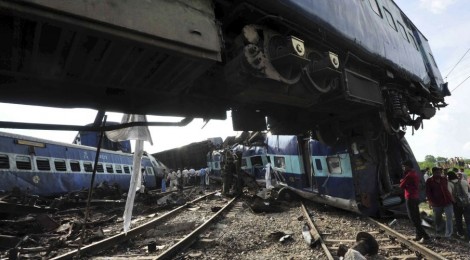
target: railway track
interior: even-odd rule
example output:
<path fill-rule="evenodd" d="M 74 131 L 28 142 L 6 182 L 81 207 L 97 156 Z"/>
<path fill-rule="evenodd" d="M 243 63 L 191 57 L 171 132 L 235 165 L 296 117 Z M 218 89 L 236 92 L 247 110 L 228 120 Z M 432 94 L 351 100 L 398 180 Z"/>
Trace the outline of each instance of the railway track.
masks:
<path fill-rule="evenodd" d="M 70 259 L 88 255 L 99 256 L 104 252 L 107 258 L 112 257 L 116 258 L 123 257 L 147 257 L 151 254 L 150 259 L 169 259 L 177 252 L 190 245 L 196 240 L 198 235 L 219 216 L 228 209 L 235 199 L 229 201 L 219 198 L 214 200 L 216 192 L 213 192 L 200 197 L 148 221 L 140 224 L 133 228 L 126 234 L 120 233 L 93 243 L 57 256 L 51 259 Z M 164 232 L 168 243 L 165 247 L 165 251 L 160 250 L 156 253 L 157 243 L 162 241 L 156 237 Z M 201 220 L 201 223 L 187 222 L 184 221 L 185 218 L 194 219 L 196 214 Z M 173 232 L 171 231 L 190 230 L 189 234 L 181 235 L 181 232 Z M 145 244 L 146 252 L 142 254 L 142 245 Z M 133 243 L 127 243 L 129 240 Z M 213 206 L 216 204 L 221 206 Z M 118 246 L 124 244 L 126 246 Z M 172 233 L 175 233 L 172 238 Z"/>
<path fill-rule="evenodd" d="M 261 200 L 246 194 L 235 201 L 210 193 L 196 199 L 197 190 L 185 190 L 183 196 L 189 198 L 187 203 L 174 209 L 157 207 L 155 202 L 137 206 L 131 231 L 127 235 L 121 234 L 122 222 L 116 215 L 122 214 L 123 205 L 110 206 L 111 212 L 95 206 L 93 222 L 95 226 L 87 227 L 88 232 L 104 231 L 104 239 L 90 243 L 80 248 L 80 258 L 107 259 L 193 259 L 296 259 L 336 259 L 337 249 L 341 244 L 353 246 L 357 232 L 365 231 L 373 235 L 379 243 L 379 253 L 367 259 L 468 259 L 470 248 L 467 243 L 456 240 L 439 240 L 423 245 L 410 241 L 414 231 L 408 219 L 400 218 L 391 226 L 346 211 L 307 201 L 303 207 L 300 202 L 282 202 Z M 68 259 L 75 258 L 79 255 L 76 241 L 79 233 L 75 227 L 71 235 L 63 235 L 58 229 L 41 235 L 42 237 L 67 238 L 60 246 L 48 246 L 53 240 L 48 238 L 48 244 L 42 243 L 35 246 L 26 242 L 19 247 L 21 258 L 43 258 Z M 316 233 L 311 229 L 314 240 L 322 241 L 319 246 L 309 246 L 301 235 L 305 224 L 318 229 Z M 71 218 L 77 219 L 73 208 L 52 217 L 57 221 L 68 223 Z M 39 242 L 39 235 L 32 234 L 28 236 Z M 217 218 L 216 213 L 225 214 Z M 260 205 L 262 210 L 256 210 Z M 8 255 L 2 254 L 2 259 Z"/>
<path fill-rule="evenodd" d="M 338 210 L 332 210 L 328 212 L 314 211 L 308 209 L 302 204 L 303 215 L 308 223 L 312 237 L 316 235 L 319 236 L 317 242 L 325 253 L 322 259 L 337 259 L 337 251 L 341 244 L 345 245 L 349 248 L 356 243 L 355 237 L 358 232 L 367 232 L 375 238 L 379 245 L 379 251 L 377 255 L 368 257 L 368 259 L 434 259 L 438 260 L 445 259 L 468 259 L 469 255 L 460 255 L 455 247 L 450 249 L 446 249 L 439 246 L 439 242 L 432 239 L 429 243 L 421 244 L 413 241 L 410 232 L 413 233 L 415 229 L 410 225 L 406 225 L 407 219 L 399 219 L 408 229 L 397 230 L 389 226 L 371 218 L 363 217 Z M 456 246 L 464 246 L 462 243 L 455 241 Z M 313 215 L 312 219 L 309 217 Z"/>

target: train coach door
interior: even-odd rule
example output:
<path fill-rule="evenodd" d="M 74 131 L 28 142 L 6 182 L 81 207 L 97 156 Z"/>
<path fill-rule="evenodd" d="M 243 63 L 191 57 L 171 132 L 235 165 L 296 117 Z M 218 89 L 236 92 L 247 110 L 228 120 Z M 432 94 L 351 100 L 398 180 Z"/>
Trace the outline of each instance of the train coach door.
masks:
<path fill-rule="evenodd" d="M 306 187 L 312 190 L 316 187 L 316 185 L 313 167 L 310 153 L 311 154 L 309 142 L 310 138 L 306 138 L 298 137 L 298 140 L 301 157 L 302 158 L 305 175 L 303 178 L 305 178 Z"/>

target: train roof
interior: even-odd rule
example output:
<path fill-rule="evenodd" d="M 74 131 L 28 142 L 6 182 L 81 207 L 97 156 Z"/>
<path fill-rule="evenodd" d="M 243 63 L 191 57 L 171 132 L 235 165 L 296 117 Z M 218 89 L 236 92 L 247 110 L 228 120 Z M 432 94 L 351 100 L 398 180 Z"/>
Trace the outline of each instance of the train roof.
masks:
<path fill-rule="evenodd" d="M 51 140 L 34 137 L 23 135 L 5 132 L 0 131 L 0 136 L 12 138 L 21 139 L 37 142 L 64 146 L 76 148 L 89 150 L 92 151 L 96 151 L 97 148 L 90 146 L 80 145 L 62 142 L 54 141 Z M 103 151 L 108 152 L 106 153 L 111 153 L 123 155 L 134 155 L 131 153 L 125 153 L 121 151 L 115 151 L 104 149 L 100 149 Z"/>

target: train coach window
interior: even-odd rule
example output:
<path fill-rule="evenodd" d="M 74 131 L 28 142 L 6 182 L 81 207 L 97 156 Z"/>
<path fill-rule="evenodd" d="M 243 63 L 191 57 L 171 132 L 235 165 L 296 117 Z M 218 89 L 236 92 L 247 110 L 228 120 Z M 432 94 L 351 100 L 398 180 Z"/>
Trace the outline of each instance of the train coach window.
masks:
<path fill-rule="evenodd" d="M 79 161 L 70 161 L 70 168 L 72 172 L 81 172 L 81 167 Z"/>
<path fill-rule="evenodd" d="M 250 159 L 252 166 L 259 165 L 257 166 L 262 166 L 263 164 L 261 156 L 253 156 L 255 157 L 251 157 Z"/>
<path fill-rule="evenodd" d="M 36 161 L 37 169 L 43 171 L 50 171 L 51 169 L 50 163 L 49 159 L 45 158 L 37 158 Z"/>
<path fill-rule="evenodd" d="M 16 163 L 17 169 L 27 170 L 31 170 L 32 168 L 31 161 L 30 157 L 26 156 L 17 156 L 16 159 Z"/>
<path fill-rule="evenodd" d="M 130 174 L 130 170 L 129 166 L 124 166 L 123 169 L 124 169 L 124 173 L 129 174 Z"/>
<path fill-rule="evenodd" d="M 65 160 L 54 160 L 54 165 L 56 170 L 59 171 L 66 171 L 66 165 Z"/>
<path fill-rule="evenodd" d="M 437 68 L 437 64 L 432 54 L 430 52 L 429 55 L 430 56 L 433 63 L 436 68 Z"/>
<path fill-rule="evenodd" d="M 106 167 L 106 172 L 109 173 L 114 173 L 113 165 L 111 164 L 106 164 L 105 169 Z"/>
<path fill-rule="evenodd" d="M 369 0 L 370 5 L 374 12 L 381 17 L 382 17 L 379 6 L 377 3 L 377 0 Z"/>
<path fill-rule="evenodd" d="M 1 154 L 0 157 L 0 169 L 9 169 L 10 167 L 9 161 L 9 157 L 7 155 Z"/>
<path fill-rule="evenodd" d="M 97 172 L 103 173 L 104 171 L 103 164 L 102 163 L 98 163 L 97 166 Z"/>
<path fill-rule="evenodd" d="M 327 159 L 327 163 L 329 171 L 332 174 L 340 174 L 342 173 L 341 164 L 340 158 L 336 156 L 332 157 L 328 157 Z"/>
<path fill-rule="evenodd" d="M 148 175 L 154 175 L 154 172 L 152 167 L 146 167 L 147 176 Z"/>
<path fill-rule="evenodd" d="M 383 8 L 384 10 L 385 15 L 387 20 L 389 24 L 395 31 L 397 30 L 392 14 L 385 8 Z"/>
<path fill-rule="evenodd" d="M 283 157 L 278 156 L 274 156 L 274 167 L 278 168 L 282 168 L 285 169 L 285 158 Z"/>
<path fill-rule="evenodd" d="M 247 166 L 247 162 L 246 158 L 243 158 L 241 162 L 241 167 L 246 167 Z"/>
<path fill-rule="evenodd" d="M 318 171 L 322 171 L 323 170 L 322 166 L 321 161 L 320 159 L 315 159 L 315 164 Z"/>
<path fill-rule="evenodd" d="M 92 163 L 88 162 L 84 162 L 84 168 L 85 172 L 93 172 L 93 170 Z"/>
<path fill-rule="evenodd" d="M 411 33 L 408 33 L 409 37 L 414 45 L 417 51 L 418 50 L 419 52 L 419 49 L 415 39 Z"/>
<path fill-rule="evenodd" d="M 123 171 L 122 170 L 122 166 L 120 165 L 116 165 L 115 170 L 116 168 L 116 173 L 122 173 Z"/>
<path fill-rule="evenodd" d="M 408 40 L 407 36 L 404 26 L 399 22 L 397 22 L 400 32 L 403 38 L 409 42 L 409 38 Z"/>

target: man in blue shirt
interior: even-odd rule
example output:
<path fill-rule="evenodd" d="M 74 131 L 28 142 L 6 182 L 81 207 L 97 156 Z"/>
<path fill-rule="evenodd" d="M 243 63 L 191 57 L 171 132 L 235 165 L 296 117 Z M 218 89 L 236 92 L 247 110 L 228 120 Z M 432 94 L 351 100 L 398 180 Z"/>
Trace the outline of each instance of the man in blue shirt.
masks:
<path fill-rule="evenodd" d="M 205 180 L 206 170 L 205 168 L 201 168 L 199 172 L 200 181 L 200 185 L 204 190 L 205 188 Z"/>

